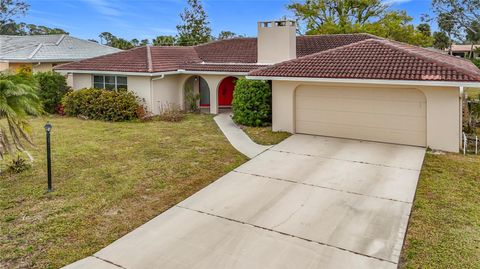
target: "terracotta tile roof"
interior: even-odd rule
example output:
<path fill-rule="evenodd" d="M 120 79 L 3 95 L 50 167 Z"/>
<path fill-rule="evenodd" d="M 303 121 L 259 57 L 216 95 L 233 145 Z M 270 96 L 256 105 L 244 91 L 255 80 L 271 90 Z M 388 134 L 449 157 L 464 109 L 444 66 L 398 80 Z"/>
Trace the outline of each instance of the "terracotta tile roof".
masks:
<path fill-rule="evenodd" d="M 198 57 L 193 47 L 150 47 L 152 68 L 151 72 L 174 71 L 180 69 L 181 66 L 185 64 L 196 63 L 200 63 L 202 62 Z"/>
<path fill-rule="evenodd" d="M 148 72 L 148 68 L 147 47 L 140 47 L 129 50 L 107 55 L 92 58 L 80 61 L 65 64 L 57 66 L 53 69 L 58 70 L 94 70 L 98 71 L 141 72 Z"/>
<path fill-rule="evenodd" d="M 431 51 L 418 47 L 384 39 L 369 39 L 362 41 L 288 61 L 264 68 L 255 70 L 249 73 L 250 76 L 295 77 L 328 78 L 364 79 L 399 80 L 455 81 L 471 81 L 480 82 L 480 70 L 467 60 Z"/>
<path fill-rule="evenodd" d="M 182 69 L 190 71 L 203 71 L 226 72 L 240 72 L 247 73 L 254 70 L 261 68 L 266 67 L 266 65 L 248 64 L 216 64 L 202 63 L 198 63 L 196 64 L 186 64 L 182 65 L 180 69 Z"/>
<path fill-rule="evenodd" d="M 223 69 L 221 63 L 253 64 L 257 62 L 257 38 L 232 38 L 234 39 L 220 40 L 192 47 L 150 47 L 150 66 L 148 58 L 149 53 L 146 47 L 137 48 L 119 53 L 109 55 L 108 57 L 97 57 L 82 61 L 62 65 L 55 68 L 57 70 L 84 70 L 107 71 L 142 72 L 161 72 L 192 68 L 192 70 L 205 71 L 215 71 L 236 72 L 234 70 L 242 70 L 240 72 L 247 72 L 252 70 L 250 65 L 241 66 L 223 65 Z M 297 37 L 297 53 L 299 57 L 325 50 L 367 39 L 373 36 L 365 34 L 347 34 L 345 35 L 335 35 L 301 36 Z M 194 63 L 201 63 L 204 62 L 214 64 L 217 66 L 203 65 L 184 65 Z M 203 66 L 207 69 L 204 70 L 198 69 Z"/>
<path fill-rule="evenodd" d="M 196 46 L 195 45 L 195 50 L 201 60 L 205 62 L 220 63 L 257 63 L 257 38 L 232 38 L 234 39 L 222 40 L 216 41 Z"/>
<path fill-rule="evenodd" d="M 364 40 L 373 38 L 377 39 L 378 37 L 368 34 L 334 34 L 330 35 L 303 36 L 297 36 L 297 57 L 301 57 L 327 50 L 354 43 Z"/>

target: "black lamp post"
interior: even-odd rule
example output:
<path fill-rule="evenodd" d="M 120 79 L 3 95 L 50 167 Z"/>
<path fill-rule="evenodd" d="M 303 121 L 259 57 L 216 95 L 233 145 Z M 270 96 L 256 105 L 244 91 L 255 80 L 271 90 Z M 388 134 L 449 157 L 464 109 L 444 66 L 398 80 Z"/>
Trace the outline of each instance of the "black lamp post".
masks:
<path fill-rule="evenodd" d="M 52 180 L 51 161 L 51 151 L 50 138 L 50 134 L 52 127 L 52 126 L 48 121 L 44 127 L 46 131 L 46 136 L 47 156 L 47 160 L 48 188 L 48 192 L 51 192 L 53 188 L 52 187 Z"/>

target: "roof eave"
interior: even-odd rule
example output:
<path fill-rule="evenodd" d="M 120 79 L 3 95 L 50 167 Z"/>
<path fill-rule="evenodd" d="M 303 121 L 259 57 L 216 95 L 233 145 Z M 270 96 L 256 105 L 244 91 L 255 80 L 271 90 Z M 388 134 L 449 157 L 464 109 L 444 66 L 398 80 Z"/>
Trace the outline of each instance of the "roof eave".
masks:
<path fill-rule="evenodd" d="M 308 82 L 339 83 L 345 83 L 368 84 L 374 84 L 395 85 L 418 86 L 433 86 L 456 87 L 480 87 L 480 82 L 458 81 L 445 81 L 423 80 L 402 80 L 368 79 L 354 79 L 324 78 L 300 77 L 286 77 L 264 76 L 259 76 L 247 75 L 245 78 L 255 80 L 263 80 L 286 81 Z"/>
<path fill-rule="evenodd" d="M 154 77 L 164 75 L 189 74 L 196 75 L 231 75 L 246 76 L 249 72 L 237 72 L 215 71 L 193 71 L 178 69 L 179 70 L 156 72 L 136 72 L 114 71 L 90 70 L 79 70 L 53 69 L 57 72 L 62 73 L 85 74 L 92 74 L 115 75 L 122 75 L 139 76 L 143 76 Z"/>

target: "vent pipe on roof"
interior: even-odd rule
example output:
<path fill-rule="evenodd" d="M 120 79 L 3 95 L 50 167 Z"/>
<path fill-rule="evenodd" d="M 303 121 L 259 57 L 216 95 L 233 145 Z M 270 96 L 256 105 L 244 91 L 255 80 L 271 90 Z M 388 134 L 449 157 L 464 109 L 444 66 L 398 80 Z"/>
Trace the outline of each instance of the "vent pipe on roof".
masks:
<path fill-rule="evenodd" d="M 280 21 L 274 21 L 258 22 L 257 56 L 257 62 L 260 64 L 272 64 L 296 58 L 296 21 L 282 20 Z"/>

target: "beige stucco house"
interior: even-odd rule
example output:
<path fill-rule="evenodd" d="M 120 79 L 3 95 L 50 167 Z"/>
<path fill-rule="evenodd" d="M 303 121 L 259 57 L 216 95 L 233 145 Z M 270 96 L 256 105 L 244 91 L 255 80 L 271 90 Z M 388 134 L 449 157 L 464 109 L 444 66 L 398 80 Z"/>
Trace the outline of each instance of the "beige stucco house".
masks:
<path fill-rule="evenodd" d="M 291 21 L 258 22 L 258 37 L 223 40 L 192 47 L 144 47 L 59 66 L 54 69 L 73 76 L 72 86 L 76 89 L 91 87 L 112 89 L 127 88 L 137 93 L 151 112 L 158 114 L 166 104 L 172 103 L 184 106 L 185 88 L 192 87 L 201 97 L 198 105 L 215 115 L 222 108 L 231 106 L 235 80 L 240 77 L 272 81 L 273 130 L 411 145 L 456 152 L 460 147 L 462 127 L 461 100 L 465 87 L 480 87 L 480 71 L 468 61 L 421 48 L 364 34 L 304 36 L 296 36 L 296 24 Z"/>
<path fill-rule="evenodd" d="M 42 35 L 22 36 L 0 35 L 0 72 L 9 71 L 15 72 L 24 67 L 28 67 L 34 72 L 41 72 L 50 71 L 57 65 L 89 58 L 113 53 L 121 51 L 121 50 L 89 41 L 72 37 L 68 35 L 60 35 Z"/>

